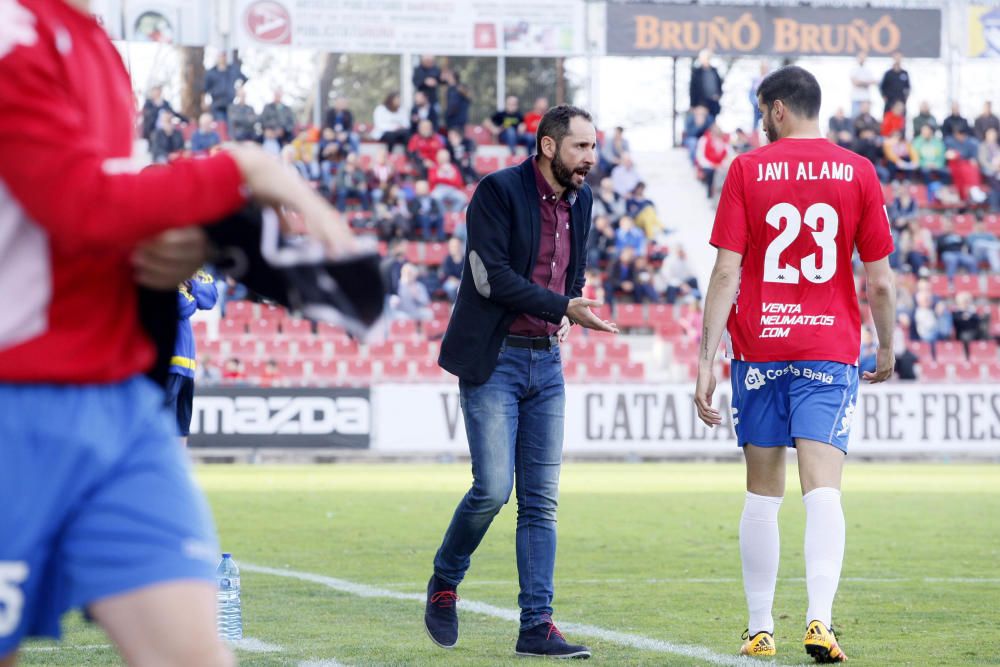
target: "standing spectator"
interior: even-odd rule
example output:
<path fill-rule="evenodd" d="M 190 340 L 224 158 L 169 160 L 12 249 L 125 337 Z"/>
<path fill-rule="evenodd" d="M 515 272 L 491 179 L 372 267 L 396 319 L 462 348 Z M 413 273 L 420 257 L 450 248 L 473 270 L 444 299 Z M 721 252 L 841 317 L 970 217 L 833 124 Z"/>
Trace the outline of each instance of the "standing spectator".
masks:
<path fill-rule="evenodd" d="M 951 282 L 959 267 L 972 274 L 977 273 L 978 263 L 970 252 L 964 237 L 954 231 L 952 222 L 950 218 L 944 217 L 942 233 L 937 236 L 935 243 L 938 256 L 944 266 L 947 277 Z"/>
<path fill-rule="evenodd" d="M 355 129 L 355 120 L 353 114 L 348 107 L 348 99 L 343 96 L 337 96 L 333 101 L 331 108 L 327 112 L 324 127 L 332 129 L 342 145 L 349 145 L 351 152 L 358 153 L 360 148 L 360 138 Z"/>
<path fill-rule="evenodd" d="M 474 161 L 475 151 L 475 145 L 473 141 L 465 136 L 458 128 L 452 128 L 448 130 L 446 147 L 449 152 L 451 160 L 459 169 L 465 182 L 473 183 L 479 180 L 479 175 L 476 170 Z"/>
<path fill-rule="evenodd" d="M 621 197 L 625 197 L 634 190 L 635 186 L 642 180 L 629 153 L 626 153 L 622 155 L 620 164 L 612 170 L 611 177 L 615 192 Z"/>
<path fill-rule="evenodd" d="M 210 106 L 211 114 L 215 120 L 226 121 L 228 109 L 235 96 L 237 82 L 243 82 L 247 80 L 241 69 L 239 59 L 230 64 L 226 54 L 223 50 L 218 56 L 216 66 L 206 71 L 204 82 L 204 92 L 211 97 Z"/>
<path fill-rule="evenodd" d="M 274 130 L 275 137 L 282 146 L 294 137 L 295 117 L 293 110 L 283 102 L 283 90 L 279 87 L 274 90 L 272 102 L 265 105 L 260 116 L 260 121 L 264 130 Z"/>
<path fill-rule="evenodd" d="M 626 213 L 626 203 L 625 198 L 618 194 L 615 189 L 614 181 L 610 177 L 606 177 L 601 180 L 598 190 L 594 194 L 593 214 L 595 218 L 600 215 L 606 216 L 612 224 L 617 223 L 620 217 Z"/>
<path fill-rule="evenodd" d="M 884 103 L 884 111 L 890 110 L 897 101 L 903 102 L 905 116 L 905 106 L 911 90 L 911 81 L 908 73 L 902 66 L 902 56 L 901 52 L 894 52 L 893 57 L 893 66 L 885 72 L 880 84 L 880 90 Z"/>
<path fill-rule="evenodd" d="M 412 233 L 408 204 L 401 188 L 395 184 L 391 184 L 374 207 L 374 219 L 379 237 L 392 240 L 403 240 Z"/>
<path fill-rule="evenodd" d="M 196 355 L 195 340 L 190 318 L 198 310 L 210 310 L 215 306 L 218 299 L 218 293 L 213 277 L 203 270 L 199 270 L 196 274 L 181 284 L 178 289 L 177 298 L 178 321 L 173 354 L 170 363 L 166 386 L 166 403 L 175 417 L 182 444 L 186 445 L 191 423 L 195 383 Z M 210 120 L 212 114 L 206 114 Z"/>
<path fill-rule="evenodd" d="M 506 144 L 513 154 L 516 150 L 517 146 L 525 144 L 522 135 L 524 123 L 524 117 L 519 108 L 519 99 L 515 96 L 508 96 L 505 101 L 504 109 L 497 111 L 489 120 L 489 128 L 499 142 Z"/>
<path fill-rule="evenodd" d="M 757 93 L 760 84 L 770 71 L 770 62 L 765 59 L 760 61 L 759 66 L 759 73 L 752 80 L 749 92 L 749 102 L 752 109 L 752 131 L 756 134 L 762 115 L 759 108 Z"/>
<path fill-rule="evenodd" d="M 955 294 L 955 303 L 950 312 L 955 339 L 962 342 L 967 352 L 969 343 L 982 338 L 982 319 L 974 305 L 972 295 L 968 292 L 964 291 Z"/>
<path fill-rule="evenodd" d="M 458 212 L 464 210 L 468 202 L 464 189 L 464 183 L 459 169 L 451 163 L 450 154 L 446 148 L 441 148 L 436 155 L 436 164 L 430 167 L 428 175 L 429 184 L 433 198 L 437 200 L 444 210 L 450 212 Z"/>
<path fill-rule="evenodd" d="M 842 107 L 838 107 L 833 117 L 830 118 L 829 125 L 829 139 L 844 148 L 850 149 L 854 140 L 852 119 L 846 117 Z"/>
<path fill-rule="evenodd" d="M 357 163 L 358 158 L 356 153 L 348 153 L 343 163 L 337 172 L 335 181 L 336 187 L 337 207 L 340 212 L 346 211 L 347 198 L 355 198 L 360 200 L 364 210 L 370 210 L 371 204 L 368 191 L 367 176 Z"/>
<path fill-rule="evenodd" d="M 935 134 L 939 128 L 937 121 L 931 112 L 929 103 L 926 100 L 920 103 L 919 113 L 913 119 L 913 137 L 921 136 L 923 125 L 929 125 Z"/>
<path fill-rule="evenodd" d="M 992 105 L 990 101 L 985 101 L 983 111 L 975 120 L 974 125 L 974 133 L 977 140 L 984 141 L 987 130 L 992 129 L 1000 131 L 1000 119 L 992 111 Z"/>
<path fill-rule="evenodd" d="M 616 248 L 620 254 L 627 248 L 631 249 L 635 256 L 645 256 L 647 243 L 645 235 L 642 231 L 635 226 L 633 219 L 628 216 L 624 216 L 619 220 L 619 224 L 616 236 Z"/>
<path fill-rule="evenodd" d="M 373 138 L 386 144 L 388 152 L 392 152 L 395 146 L 399 145 L 405 148 L 410 135 L 409 128 L 409 117 L 401 106 L 401 95 L 397 92 L 391 92 L 385 98 L 382 104 L 374 109 L 373 120 L 373 128 L 371 134 Z"/>
<path fill-rule="evenodd" d="M 440 241 L 446 240 L 443 228 L 443 214 L 440 203 L 431 196 L 428 182 L 424 180 L 417 180 L 414 185 L 414 197 L 408 202 L 413 226 L 422 230 L 422 236 L 425 241 L 435 240 Z"/>
<path fill-rule="evenodd" d="M 171 155 L 184 149 L 184 138 L 175 128 L 172 112 L 165 110 L 161 112 L 157 127 L 151 135 L 150 146 L 151 155 L 154 163 L 164 163 L 168 161 Z"/>
<path fill-rule="evenodd" d="M 166 111 L 174 118 L 186 123 L 188 119 L 174 110 L 168 101 L 163 98 L 162 91 L 162 86 L 157 85 L 151 88 L 142 108 L 142 135 L 147 141 L 151 140 L 153 132 L 155 131 L 161 115 L 161 112 Z"/>
<path fill-rule="evenodd" d="M 912 148 L 916 158 L 918 168 L 923 175 L 925 182 L 934 179 L 945 179 L 950 177 L 947 170 L 945 156 L 946 151 L 944 142 L 936 135 L 931 125 L 927 123 L 921 127 L 920 135 L 913 141 Z"/>
<path fill-rule="evenodd" d="M 606 138 L 600 147 L 599 159 L 602 173 L 609 174 L 620 162 L 623 155 L 630 152 L 628 140 L 623 136 L 624 130 L 622 126 L 616 126 L 614 130 L 613 134 L 610 138 Z"/>
<path fill-rule="evenodd" d="M 430 307 L 430 298 L 427 288 L 419 279 L 419 269 L 411 263 L 405 263 L 401 269 L 398 292 L 390 299 L 398 318 L 424 322 L 433 319 L 433 312 Z"/>
<path fill-rule="evenodd" d="M 879 178 L 883 182 L 889 181 L 889 174 L 887 169 L 883 164 L 883 153 L 880 139 L 877 135 L 875 130 L 867 127 L 856 133 L 856 138 L 852 148 L 854 152 L 868 159 L 874 166 Z"/>
<path fill-rule="evenodd" d="M 448 242 L 448 254 L 440 265 L 438 275 L 442 289 L 450 302 L 455 303 L 464 267 L 465 250 L 460 239 L 453 237 Z"/>
<path fill-rule="evenodd" d="M 447 130 L 458 130 L 463 138 L 468 122 L 469 112 L 471 104 L 471 95 L 469 90 L 461 81 L 459 73 L 454 70 L 450 69 L 443 71 L 442 80 L 447 86 L 446 99 L 445 122 Z"/>
<path fill-rule="evenodd" d="M 228 134 L 234 141 L 255 141 L 257 137 L 257 115 L 253 107 L 246 103 L 246 94 L 245 87 L 241 85 L 237 87 L 234 101 L 229 107 L 227 112 L 228 126 Z"/>
<path fill-rule="evenodd" d="M 702 173 L 702 179 L 705 184 L 708 198 L 712 198 L 714 194 L 714 183 L 716 174 L 724 168 L 730 156 L 730 147 L 717 123 L 713 123 L 709 129 L 699 140 L 697 148 L 697 163 Z"/>
<path fill-rule="evenodd" d="M 996 211 L 1000 210 L 1000 145 L 998 145 L 998 131 L 994 127 L 986 130 L 984 139 L 978 148 L 978 159 L 979 167 L 989 187 L 989 198 L 991 210 Z"/>
<path fill-rule="evenodd" d="M 977 220 L 974 225 L 974 231 L 966 236 L 966 242 L 977 264 L 987 263 L 991 273 L 996 274 L 1000 273 L 1000 241 L 994 233 L 987 231 L 982 220 Z"/>
<path fill-rule="evenodd" d="M 411 136 L 416 133 L 421 122 L 426 121 L 430 122 L 432 129 L 436 132 L 437 130 L 439 117 L 437 108 L 423 91 L 415 91 L 413 99 L 413 103 L 410 113 L 410 132 Z"/>
<path fill-rule="evenodd" d="M 722 92 L 723 81 L 716 68 L 711 64 L 712 52 L 706 49 L 700 52 L 692 68 L 689 87 L 690 105 L 692 109 L 698 106 L 704 106 L 713 118 L 718 115 L 721 109 L 720 103 Z"/>
<path fill-rule="evenodd" d="M 851 69 L 850 77 L 852 86 L 851 97 L 851 116 L 854 117 L 859 114 L 862 103 L 866 102 L 870 104 L 870 87 L 879 83 L 876 76 L 868 67 L 866 63 L 867 57 L 867 53 L 861 52 L 857 54 L 856 65 Z"/>
<path fill-rule="evenodd" d="M 903 103 L 897 100 L 884 114 L 880 133 L 882 137 L 890 137 L 894 132 L 899 132 L 905 135 L 905 109 Z"/>
<path fill-rule="evenodd" d="M 972 134 L 972 129 L 967 119 L 961 115 L 960 106 L 959 102 L 952 102 L 951 107 L 951 113 L 942 121 L 941 128 L 942 137 L 946 140 L 951 137 L 960 129 L 966 134 Z"/>
<path fill-rule="evenodd" d="M 862 102 L 859 106 L 859 110 L 853 119 L 854 136 L 859 138 L 864 131 L 869 130 L 878 135 L 881 129 L 881 125 L 870 112 L 870 103 L 866 102 Z"/>
<path fill-rule="evenodd" d="M 687 148 L 692 165 L 696 164 L 696 151 L 698 140 L 708 130 L 714 119 L 710 116 L 707 108 L 703 106 L 698 106 L 690 109 L 685 118 L 685 124 L 682 143 Z"/>
<path fill-rule="evenodd" d="M 407 152 L 420 173 L 425 174 L 435 164 L 438 154 L 445 146 L 440 136 L 434 132 L 431 120 L 420 120 L 417 131 L 410 139 L 407 145 Z"/>
<path fill-rule="evenodd" d="M 442 71 L 437 65 L 434 56 L 425 54 L 420 57 L 420 61 L 414 69 L 412 79 L 415 90 L 423 94 L 434 109 L 435 119 L 440 102 L 439 95 L 440 86 L 442 79 Z"/>
<path fill-rule="evenodd" d="M 221 143 L 221 138 L 215 128 L 215 122 L 212 114 L 205 112 L 199 118 L 198 129 L 191 135 L 190 146 L 191 150 L 197 152 L 205 152 Z"/>

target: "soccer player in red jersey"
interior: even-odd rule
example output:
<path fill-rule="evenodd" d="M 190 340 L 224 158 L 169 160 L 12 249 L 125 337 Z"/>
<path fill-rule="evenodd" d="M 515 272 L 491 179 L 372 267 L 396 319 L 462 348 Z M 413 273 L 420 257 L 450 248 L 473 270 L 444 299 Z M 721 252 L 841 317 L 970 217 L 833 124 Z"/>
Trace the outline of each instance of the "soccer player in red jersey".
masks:
<path fill-rule="evenodd" d="M 8 297 L 0 323 L 0 667 L 10 667 L 23 638 L 34 635 L 59 636 L 60 616 L 70 608 L 84 608 L 109 634 L 127 663 L 145 665 L 230 665 L 234 658 L 215 633 L 214 569 L 219 553 L 208 507 L 192 481 L 183 450 L 176 444 L 177 426 L 164 405 L 164 392 L 144 375 L 154 362 L 156 349 L 140 323 L 138 288 L 173 289 L 202 262 L 205 243 L 196 225 L 213 222 L 240 209 L 249 195 L 263 205 L 292 207 L 333 254 L 353 251 L 353 236 L 334 210 L 307 186 L 258 148 L 237 147 L 214 156 L 129 172 L 135 113 L 128 74 L 107 35 L 88 12 L 88 0 L 0 0 L 0 289 Z"/>
<path fill-rule="evenodd" d="M 723 423 L 719 412 L 711 405 L 716 383 L 712 366 L 727 323 L 732 355 L 732 420 L 747 463 L 747 494 L 740 525 L 740 548 L 749 619 L 744 655 L 775 655 L 772 607 L 779 560 L 778 512 L 785 490 L 785 448 L 795 447 L 806 515 L 805 551 L 808 604 L 805 650 L 820 663 L 847 660 L 832 631 L 832 605 L 840 577 L 845 541 L 845 526 L 840 497 L 842 469 L 857 396 L 861 323 L 852 267 L 852 255 L 857 249 L 867 276 L 867 292 L 879 341 L 876 370 L 863 376 L 870 383 L 888 380 L 894 369 L 892 337 L 895 302 L 893 277 L 887 259 L 894 247 L 880 184 L 869 161 L 824 139 L 817 122 L 822 93 L 815 78 L 801 67 L 787 66 L 767 76 L 759 85 L 758 102 L 770 144 L 735 158 L 727 175 L 710 239 L 718 253 L 707 293 L 695 401 L 699 416 L 710 427 Z"/>

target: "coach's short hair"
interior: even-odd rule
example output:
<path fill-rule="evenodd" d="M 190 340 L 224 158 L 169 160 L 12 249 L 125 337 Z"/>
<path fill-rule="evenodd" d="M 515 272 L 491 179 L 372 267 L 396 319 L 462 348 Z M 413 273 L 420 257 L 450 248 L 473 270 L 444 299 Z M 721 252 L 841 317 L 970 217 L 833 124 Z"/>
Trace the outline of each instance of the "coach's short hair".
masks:
<path fill-rule="evenodd" d="M 558 149 L 564 137 L 568 134 L 571 120 L 575 117 L 581 117 L 589 122 L 593 122 L 591 115 L 587 111 L 575 106 L 563 104 L 551 108 L 545 113 L 540 122 L 536 134 L 536 153 L 541 156 L 541 146 L 542 138 L 546 136 L 553 138 Z"/>
<path fill-rule="evenodd" d="M 761 101 L 765 106 L 770 107 L 776 100 L 780 100 L 794 113 L 809 119 L 817 118 L 821 104 L 821 90 L 817 80 L 811 73 L 799 66 L 790 65 L 781 68 L 767 75 L 760 83 L 757 93 Z"/>

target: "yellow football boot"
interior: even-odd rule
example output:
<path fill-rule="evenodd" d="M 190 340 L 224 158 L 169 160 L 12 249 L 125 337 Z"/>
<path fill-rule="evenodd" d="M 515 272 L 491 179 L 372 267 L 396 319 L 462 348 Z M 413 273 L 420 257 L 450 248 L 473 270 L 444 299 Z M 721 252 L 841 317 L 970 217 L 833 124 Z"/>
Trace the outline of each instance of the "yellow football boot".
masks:
<path fill-rule="evenodd" d="M 827 663 L 844 662 L 849 659 L 840 647 L 832 628 L 827 628 L 821 621 L 813 620 L 808 625 L 803 642 L 807 654 L 819 663 Z"/>
<path fill-rule="evenodd" d="M 748 631 L 745 631 L 742 638 L 746 640 L 740 650 L 740 654 L 753 657 L 773 656 L 776 655 L 776 647 L 772 633 L 764 631 L 759 632 L 750 637 L 748 635 Z"/>

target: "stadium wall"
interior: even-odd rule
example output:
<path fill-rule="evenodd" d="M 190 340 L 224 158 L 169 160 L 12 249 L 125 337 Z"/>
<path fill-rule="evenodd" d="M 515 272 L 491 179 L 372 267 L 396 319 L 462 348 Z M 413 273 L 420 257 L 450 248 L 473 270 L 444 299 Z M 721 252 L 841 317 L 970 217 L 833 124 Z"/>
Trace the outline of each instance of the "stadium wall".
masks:
<path fill-rule="evenodd" d="M 448 383 L 382 384 L 360 389 L 324 388 L 224 388 L 202 391 L 195 400 L 191 442 L 194 453 L 260 450 L 285 451 L 312 458 L 332 455 L 403 459 L 467 455 L 467 443 L 456 385 Z M 565 453 L 570 458 L 730 458 L 738 455 L 731 419 L 717 429 L 708 429 L 696 418 L 689 385 L 612 384 L 596 386 L 567 385 Z M 853 458 L 955 457 L 1000 458 L 1000 385 L 887 384 L 863 388 L 853 415 L 851 449 Z M 722 387 L 715 400 L 724 405 L 729 402 L 728 387 Z"/>

